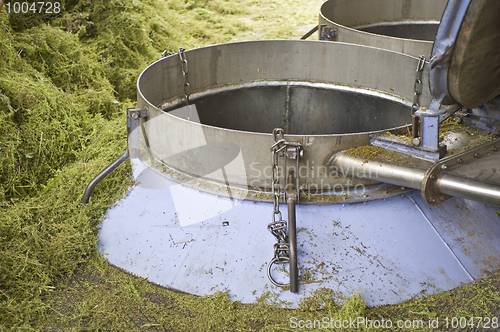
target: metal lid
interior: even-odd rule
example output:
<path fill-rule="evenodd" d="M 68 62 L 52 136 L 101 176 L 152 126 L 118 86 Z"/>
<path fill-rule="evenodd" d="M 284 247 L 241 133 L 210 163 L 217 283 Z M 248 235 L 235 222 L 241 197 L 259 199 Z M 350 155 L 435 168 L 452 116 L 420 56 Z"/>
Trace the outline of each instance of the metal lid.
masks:
<path fill-rule="evenodd" d="M 444 12 L 434 43 L 430 63 L 430 88 L 433 98 L 441 104 L 459 104 L 468 108 L 473 108 L 484 104 L 500 94 L 500 21 L 497 17 L 500 13 L 500 0 L 449 0 Z"/>

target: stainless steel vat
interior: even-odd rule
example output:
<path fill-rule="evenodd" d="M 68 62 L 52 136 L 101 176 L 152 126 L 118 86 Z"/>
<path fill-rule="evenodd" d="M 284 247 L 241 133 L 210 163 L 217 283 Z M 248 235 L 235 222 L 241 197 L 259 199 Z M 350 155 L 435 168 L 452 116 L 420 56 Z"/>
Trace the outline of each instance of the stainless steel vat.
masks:
<path fill-rule="evenodd" d="M 167 57 L 154 63 L 143 72 L 138 81 L 138 108 L 147 107 L 149 114 L 142 125 L 141 160 L 157 171 L 208 192 L 219 185 L 240 188 L 237 196 L 244 197 L 254 193 L 254 198 L 266 200 L 265 193 L 270 191 L 270 148 L 273 143 L 272 129 L 278 127 L 284 128 L 288 140 L 302 144 L 304 148 L 304 155 L 298 166 L 300 188 L 317 193 L 344 193 L 350 191 L 357 187 L 377 187 L 381 184 L 364 178 L 355 183 L 328 168 L 327 161 L 336 151 L 369 144 L 369 134 L 388 131 L 395 132 L 406 131 L 411 118 L 410 110 L 414 95 L 415 69 L 418 63 L 417 58 L 385 50 L 350 44 L 307 41 L 258 41 L 218 45 L 185 52 L 189 69 L 186 78 L 191 90 L 190 103 L 196 107 L 199 121 L 188 120 L 177 111 L 184 106 L 184 80 L 178 55 Z M 426 67 L 422 76 L 424 80 L 421 104 L 430 103 Z M 223 175 L 218 170 L 228 165 L 239 156 L 239 165 L 225 167 Z M 362 200 L 381 198 L 376 195 Z"/>
<path fill-rule="evenodd" d="M 319 16 L 319 24 L 334 29 L 333 41 L 344 42 L 376 47 L 416 56 L 423 55 L 429 58 L 431 53 L 433 43 L 440 20 L 448 0 L 380 0 L 376 1 L 370 0 L 328 0 L 321 5 Z"/>

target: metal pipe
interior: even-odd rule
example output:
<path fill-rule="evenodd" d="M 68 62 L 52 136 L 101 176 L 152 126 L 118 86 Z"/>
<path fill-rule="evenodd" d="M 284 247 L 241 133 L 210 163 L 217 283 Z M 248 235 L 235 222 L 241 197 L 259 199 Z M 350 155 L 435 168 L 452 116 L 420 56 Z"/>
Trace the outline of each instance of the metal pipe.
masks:
<path fill-rule="evenodd" d="M 369 160 L 367 161 L 361 158 L 344 153 L 340 153 L 334 158 L 333 163 L 339 175 L 349 176 L 374 180 L 417 189 L 420 189 L 425 175 L 426 169 L 414 168 L 407 167 L 374 161 Z"/>
<path fill-rule="evenodd" d="M 317 25 L 314 27 L 308 32 L 303 36 L 299 39 L 303 40 L 307 39 L 309 37 L 315 32 L 318 30 L 318 25 Z"/>
<path fill-rule="evenodd" d="M 411 168 L 382 162 L 366 160 L 355 156 L 348 155 L 345 153 L 339 153 L 333 160 L 333 165 L 337 168 L 337 172 L 345 176 L 351 176 L 379 181 L 421 190 L 425 174 L 427 170 L 422 168 Z M 434 188 L 440 193 L 453 196 L 480 201 L 500 206 L 500 187 L 495 185 L 453 175 L 444 173 L 438 175 L 434 183 Z"/>
<path fill-rule="evenodd" d="M 127 159 L 129 158 L 128 150 L 126 150 L 121 156 L 116 159 L 111 163 L 92 180 L 88 185 L 85 190 L 82 201 L 83 205 L 87 204 L 89 200 L 93 190 L 96 185 L 110 173 L 115 169 Z"/>
<path fill-rule="evenodd" d="M 295 207 L 296 201 L 292 198 L 287 199 L 288 211 L 288 230 L 289 252 L 290 279 L 290 290 L 293 294 L 298 292 L 298 276 L 297 253 L 296 228 L 296 212 Z"/>
<path fill-rule="evenodd" d="M 438 191 L 444 194 L 478 201 L 477 200 L 495 205 L 500 206 L 500 190 L 499 186 L 477 181 L 448 174 L 443 174 L 438 177 L 435 185 Z"/>

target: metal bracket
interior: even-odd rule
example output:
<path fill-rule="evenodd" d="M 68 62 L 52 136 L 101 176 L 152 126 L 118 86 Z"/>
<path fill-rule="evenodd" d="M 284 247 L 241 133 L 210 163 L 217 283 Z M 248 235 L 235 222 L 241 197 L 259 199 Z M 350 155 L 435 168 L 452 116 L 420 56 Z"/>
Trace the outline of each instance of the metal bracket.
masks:
<path fill-rule="evenodd" d="M 443 157 L 446 151 L 446 146 L 440 145 L 436 151 L 423 149 L 419 147 L 412 146 L 408 144 L 404 140 L 398 136 L 386 136 L 384 133 L 379 135 L 373 135 L 370 140 L 370 144 L 374 146 L 380 147 L 388 150 L 410 155 L 414 157 L 432 161 L 438 160 Z M 420 144 L 420 138 L 416 138 L 418 139 L 413 139 L 413 142 Z"/>
<path fill-rule="evenodd" d="M 412 124 L 412 144 L 420 150 L 425 152 L 432 160 L 437 160 L 443 157 L 446 152 L 446 145 L 439 145 L 439 125 L 440 115 L 445 113 L 445 111 L 435 112 L 428 112 L 425 108 L 421 108 L 414 113 Z"/>
<path fill-rule="evenodd" d="M 420 55 L 416 69 L 416 77 L 414 83 L 414 99 L 411 107 L 412 121 L 412 133 L 411 142 L 407 142 L 382 135 L 373 136 L 371 140 L 372 145 L 407 154 L 420 158 L 433 161 L 441 159 L 446 154 L 446 145 L 439 145 L 439 124 L 454 113 L 460 109 L 459 105 L 442 106 L 438 101 L 433 100 L 430 105 L 430 110 L 424 107 L 420 107 L 419 100 L 422 90 L 422 74 L 425 64 L 425 57 Z"/>
<path fill-rule="evenodd" d="M 412 123 L 412 134 L 411 141 L 409 142 L 397 136 L 388 136 L 384 134 L 372 135 L 370 141 L 371 145 L 380 147 L 385 149 L 411 155 L 418 158 L 432 161 L 436 161 L 442 158 L 446 153 L 446 145 L 439 145 L 439 124 L 454 113 L 461 109 L 459 105 L 442 106 L 436 111 L 432 111 L 425 108 L 421 108 L 413 114 Z"/>
<path fill-rule="evenodd" d="M 430 168 L 425 173 L 421 191 L 424 200 L 430 204 L 436 204 L 444 201 L 452 197 L 451 196 L 440 193 L 436 186 L 437 181 L 439 180 L 439 176 L 447 171 L 449 172 L 462 166 L 477 161 L 479 158 L 487 156 L 497 151 L 500 151 L 500 140 L 497 140 L 486 143 L 466 151 L 443 159 L 436 163 Z"/>
<path fill-rule="evenodd" d="M 321 26 L 320 24 L 320 40 L 328 41 L 332 41 L 336 39 L 338 36 L 338 30 L 335 28 L 331 27 L 326 24 L 322 24 Z"/>
<path fill-rule="evenodd" d="M 127 108 L 127 130 L 128 142 L 127 146 L 128 152 L 130 158 L 135 158 L 139 157 L 139 131 L 138 129 L 140 125 L 140 118 L 144 118 L 148 116 L 148 112 L 147 108 L 140 109 L 136 108 Z"/>
<path fill-rule="evenodd" d="M 287 169 L 287 160 L 295 160 L 296 164 L 295 166 L 296 174 L 293 172 L 289 172 L 288 179 L 288 184 L 286 185 L 285 196 L 284 198 L 286 202 L 289 198 L 292 198 L 298 202 L 300 197 L 299 196 L 299 177 L 295 175 L 298 174 L 299 166 L 299 161 L 300 157 L 302 157 L 304 152 L 301 147 L 300 143 L 296 143 L 289 142 L 287 148 L 283 152 L 285 159 L 285 172 Z M 292 181 L 295 177 L 295 183 L 289 181 L 291 177 Z M 291 195 L 292 191 L 294 194 L 293 196 Z M 295 184 L 295 189 L 292 188 Z"/>

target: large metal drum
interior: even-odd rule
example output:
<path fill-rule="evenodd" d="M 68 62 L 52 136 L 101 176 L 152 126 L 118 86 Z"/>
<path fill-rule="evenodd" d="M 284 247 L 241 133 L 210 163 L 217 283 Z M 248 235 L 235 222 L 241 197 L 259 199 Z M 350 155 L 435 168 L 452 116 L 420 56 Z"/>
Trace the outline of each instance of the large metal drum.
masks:
<path fill-rule="evenodd" d="M 498 218 L 495 207 L 455 197 L 431 208 L 418 193 L 403 187 L 345 175 L 358 169 L 332 169 L 331 158 L 339 151 L 369 144 L 371 134 L 407 131 L 413 99 L 418 58 L 395 52 L 360 45 L 314 41 L 258 41 L 220 45 L 187 51 L 161 59 L 147 68 L 138 79 L 138 109 L 141 113 L 139 128 L 129 132 L 129 154 L 136 164 L 135 181 L 139 184 L 120 202 L 107 212 L 99 233 L 99 247 L 111 263 L 161 285 L 200 295 L 210 294 L 217 290 L 228 291 L 234 300 L 252 302 L 271 291 L 283 307 L 295 307 L 323 288 L 331 288 L 338 297 L 360 291 L 369 305 L 399 302 L 425 292 L 450 289 L 484 276 L 498 266 L 500 254 Z M 284 128 L 286 141 L 302 144 L 304 154 L 283 167 L 294 169 L 300 193 L 296 210 L 298 277 L 298 293 L 288 292 L 271 284 L 265 271 L 272 266 L 275 241 L 268 228 L 274 213 L 272 204 L 260 202 L 271 200 L 273 166 L 270 147 L 276 143 L 272 131 L 277 127 Z M 427 67 L 423 65 L 421 105 L 430 103 Z M 286 283 L 287 275 L 278 269 L 274 277 Z M 291 214 L 282 206 L 284 218 L 291 220 Z"/>
<path fill-rule="evenodd" d="M 320 9 L 319 17 L 320 31 L 326 27 L 332 29 L 328 31 L 328 37 L 334 41 L 352 43 L 382 48 L 416 56 L 423 55 L 429 58 L 438 26 L 446 4 L 448 0 L 383 0 L 379 1 L 367 0 L 329 0 L 324 2 Z"/>
<path fill-rule="evenodd" d="M 138 81 L 138 108 L 147 107 L 149 114 L 144 121 L 141 143 L 141 159 L 158 172 L 206 191 L 218 192 L 220 186 L 238 188 L 231 193 L 242 198 L 266 200 L 271 184 L 270 148 L 273 143 L 272 129 L 279 127 L 284 129 L 287 139 L 304 145 L 304 154 L 296 168 L 300 189 L 315 194 L 343 194 L 342 202 L 360 199 L 353 189 L 378 187 L 380 183 L 360 179 L 354 184 L 351 179 L 340 176 L 327 166 L 329 158 L 337 151 L 369 144 L 369 136 L 375 133 L 408 131 L 407 124 L 411 122 L 411 106 L 414 95 L 415 70 L 419 60 L 413 57 L 380 49 L 348 44 L 305 41 L 258 41 L 213 46 L 185 52 L 189 70 L 185 80 L 190 86 L 190 108 L 184 108 L 184 79 L 178 55 L 159 60 L 144 71 Z M 421 101 L 424 105 L 430 101 L 425 67 Z M 196 110 L 195 117 L 188 119 L 184 115 L 187 109 Z M 362 200 L 381 198 L 385 195 L 365 195 Z M 388 195 L 402 192 L 400 188 Z"/>

